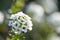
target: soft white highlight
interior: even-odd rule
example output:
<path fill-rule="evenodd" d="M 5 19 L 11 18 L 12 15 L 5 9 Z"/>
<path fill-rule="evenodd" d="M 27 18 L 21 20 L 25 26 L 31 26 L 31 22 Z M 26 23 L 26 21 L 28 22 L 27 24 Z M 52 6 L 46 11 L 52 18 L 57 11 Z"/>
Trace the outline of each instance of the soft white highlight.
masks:
<path fill-rule="evenodd" d="M 52 14 L 47 18 L 48 22 L 55 26 L 60 26 L 60 12 L 55 12 Z"/>
<path fill-rule="evenodd" d="M 4 15 L 0 10 L 0 24 L 3 23 L 4 19 Z"/>
<path fill-rule="evenodd" d="M 57 0 L 35 0 L 41 5 L 42 5 L 46 13 L 49 14 L 53 12 L 58 11 L 57 4 Z"/>
<path fill-rule="evenodd" d="M 42 6 L 39 5 L 34 2 L 32 2 L 27 6 L 26 13 L 34 19 L 32 20 L 39 22 L 37 23 L 42 22 L 43 22 L 44 10 L 42 7 Z"/>

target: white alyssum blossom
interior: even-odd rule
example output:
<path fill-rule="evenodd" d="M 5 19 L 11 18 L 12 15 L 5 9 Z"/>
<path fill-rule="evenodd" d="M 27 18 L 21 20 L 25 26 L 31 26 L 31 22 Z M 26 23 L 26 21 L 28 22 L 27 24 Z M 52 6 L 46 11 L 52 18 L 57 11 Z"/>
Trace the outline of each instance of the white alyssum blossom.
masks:
<path fill-rule="evenodd" d="M 22 12 L 19 12 L 15 14 L 12 14 L 9 20 L 8 26 L 11 27 L 11 31 L 12 31 L 16 34 L 20 34 L 22 32 L 26 33 L 29 29 L 31 32 L 32 28 L 33 25 L 30 17 Z"/>
<path fill-rule="evenodd" d="M 21 30 L 26 33 L 27 31 L 27 26 L 23 25 L 22 26 Z"/>

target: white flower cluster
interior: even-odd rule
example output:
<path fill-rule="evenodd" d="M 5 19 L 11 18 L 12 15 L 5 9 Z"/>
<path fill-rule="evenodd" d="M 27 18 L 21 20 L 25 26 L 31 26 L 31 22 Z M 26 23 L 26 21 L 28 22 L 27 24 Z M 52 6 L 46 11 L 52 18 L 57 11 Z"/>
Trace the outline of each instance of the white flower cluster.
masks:
<path fill-rule="evenodd" d="M 33 25 L 30 17 L 22 12 L 18 12 L 18 13 L 11 15 L 11 16 L 9 20 L 8 26 L 10 26 L 11 27 L 13 32 L 19 34 L 22 32 L 26 33 L 29 29 L 31 32 L 32 28 Z"/>

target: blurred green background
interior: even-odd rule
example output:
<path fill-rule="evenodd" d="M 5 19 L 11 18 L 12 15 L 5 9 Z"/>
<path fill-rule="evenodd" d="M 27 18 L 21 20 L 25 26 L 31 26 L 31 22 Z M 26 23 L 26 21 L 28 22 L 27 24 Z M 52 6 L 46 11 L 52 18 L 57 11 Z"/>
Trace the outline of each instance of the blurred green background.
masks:
<path fill-rule="evenodd" d="M 0 11 L 3 12 L 4 15 L 5 15 L 5 19 L 4 19 L 4 22 L 2 24 L 0 24 L 0 40 L 8 40 L 8 27 L 7 27 L 8 25 L 7 24 L 8 24 L 8 20 L 11 14 L 14 14 L 18 12 L 23 11 L 25 14 L 29 15 L 32 18 L 32 22 L 33 22 L 33 30 L 32 31 L 25 34 L 25 36 L 26 38 L 24 38 L 22 40 L 50 40 L 47 38 L 53 34 L 56 34 L 56 30 L 55 30 L 55 27 L 54 27 L 47 22 L 45 18 L 43 19 L 45 21 L 41 23 L 36 21 L 33 19 L 33 15 L 35 15 L 35 14 L 29 11 L 28 13 L 26 10 L 28 9 L 28 5 L 29 5 L 29 3 L 31 3 L 31 2 L 35 2 L 36 4 L 41 5 L 44 8 L 44 12 L 46 13 L 44 15 L 47 15 L 44 17 L 49 16 L 50 14 L 48 14 L 48 12 L 46 12 L 46 10 L 45 10 L 45 6 L 43 5 L 43 2 L 42 2 L 42 5 L 41 2 L 40 3 L 38 2 L 39 0 L 37 1 L 37 0 L 0 0 Z M 53 13 L 54 11 L 50 13 Z M 36 16 L 38 16 L 37 14 Z M 37 20 L 39 20 L 38 18 Z M 44 0 L 43 1 L 45 2 Z M 59 6 L 59 5 L 56 5 Z M 58 9 L 60 9 L 58 8 Z M 26 6 L 27 6 L 27 7 Z M 33 7 L 33 6 L 32 6 Z M 33 10 L 34 11 L 34 10 Z M 48 10 L 47 10 L 48 11 Z M 35 17 L 35 16 L 34 16 Z"/>

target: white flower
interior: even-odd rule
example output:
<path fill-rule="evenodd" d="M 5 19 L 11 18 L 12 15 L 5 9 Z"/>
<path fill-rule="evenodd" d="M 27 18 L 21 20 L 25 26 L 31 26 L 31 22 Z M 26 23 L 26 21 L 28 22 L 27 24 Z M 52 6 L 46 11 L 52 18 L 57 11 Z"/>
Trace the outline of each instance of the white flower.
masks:
<path fill-rule="evenodd" d="M 10 19 L 11 19 L 15 20 L 17 17 L 18 16 L 12 15 L 11 15 Z"/>
<path fill-rule="evenodd" d="M 32 30 L 32 25 L 33 27 L 32 21 L 29 20 L 27 24 L 29 30 Z"/>
<path fill-rule="evenodd" d="M 27 31 L 27 26 L 23 25 L 22 24 L 22 29 L 21 27 L 22 32 L 26 33 Z"/>
<path fill-rule="evenodd" d="M 12 26 L 13 21 L 9 21 L 8 25 L 11 26 Z"/>
<path fill-rule="evenodd" d="M 21 24 L 17 21 L 15 21 L 12 25 L 13 28 L 17 29 L 20 25 Z"/>
<path fill-rule="evenodd" d="M 22 12 L 19 12 L 14 15 L 18 16 L 22 16 L 26 15 Z"/>
<path fill-rule="evenodd" d="M 30 17 L 22 12 L 18 12 L 18 13 L 11 15 L 10 20 L 8 26 L 11 26 L 13 31 L 14 31 L 15 34 L 20 34 L 22 32 L 27 33 L 28 30 L 30 30 L 31 32 L 32 28 L 33 25 Z"/>
<path fill-rule="evenodd" d="M 24 15 L 28 18 L 25 18 L 30 20 L 31 19 L 28 15 Z"/>
<path fill-rule="evenodd" d="M 14 30 L 15 34 L 20 34 L 21 32 L 22 31 L 15 30 L 15 32 Z"/>

